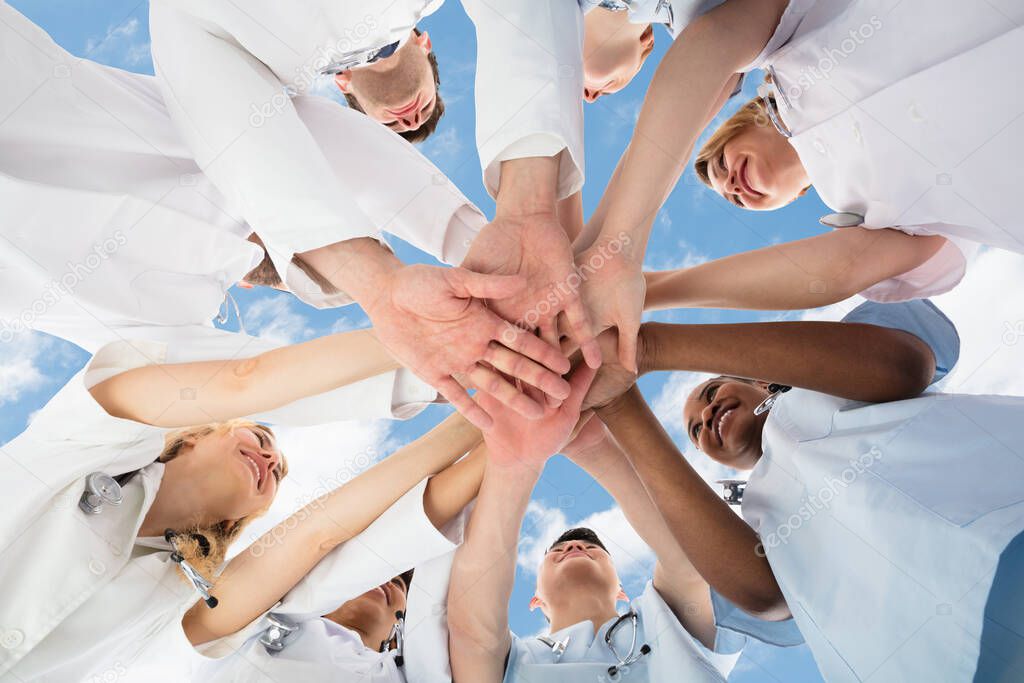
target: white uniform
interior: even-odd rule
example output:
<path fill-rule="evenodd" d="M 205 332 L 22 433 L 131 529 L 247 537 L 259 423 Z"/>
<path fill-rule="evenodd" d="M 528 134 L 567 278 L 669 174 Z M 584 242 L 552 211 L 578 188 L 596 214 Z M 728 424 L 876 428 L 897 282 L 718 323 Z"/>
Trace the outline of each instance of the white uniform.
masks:
<path fill-rule="evenodd" d="M 722 4 L 724 0 L 578 0 L 585 13 L 600 8 L 627 11 L 629 22 L 639 24 L 653 24 L 662 25 L 674 39 L 695 19 Z"/>
<path fill-rule="evenodd" d="M 1024 399 L 1015 397 L 927 394 L 914 399 L 881 404 L 864 404 L 796 388 L 781 397 L 771 411 L 764 428 L 762 457 L 751 473 L 742 504 L 743 516 L 758 532 L 777 581 L 826 681 L 971 681 L 977 666 L 984 610 L 1001 552 L 1024 528 L 1024 454 L 1021 450 Z M 864 304 L 846 320 L 878 324 L 912 332 L 932 347 L 941 375 L 955 363 L 959 343 L 953 325 L 925 300 L 900 304 Z M 718 624 L 743 633 L 754 620 L 736 611 Z"/>
<path fill-rule="evenodd" d="M 770 42 L 750 68 L 762 67 L 774 74 L 774 88 L 781 118 L 819 196 L 834 211 L 854 214 L 868 228 L 896 227 L 911 234 L 940 234 L 962 243 L 982 243 L 1024 253 L 1024 229 L 1010 179 L 1018 175 L 1017 160 L 1024 156 L 1024 92 L 1005 76 L 1007 65 L 1015 63 L 1024 43 L 1024 4 L 1013 0 L 998 0 L 982 4 L 953 0 L 792 0 Z M 964 274 L 965 256 L 952 243 L 925 264 L 903 277 L 877 285 L 865 294 L 877 300 L 894 301 L 937 294 L 952 288 Z"/>
<path fill-rule="evenodd" d="M 92 398 L 86 389 L 118 373 L 151 361 L 123 342 L 100 350 L 86 369 L 71 379 L 37 415 L 23 433 L 5 445 L 0 453 L 0 476 L 12 489 L 0 529 L 0 579 L 6 587 L 0 606 L 0 681 L 74 681 L 79 680 L 190 681 L 210 660 L 195 651 L 181 629 L 181 617 L 198 597 L 175 563 L 169 561 L 169 546 L 161 539 L 138 539 L 137 533 L 159 487 L 165 465 L 153 462 L 164 448 L 165 430 L 109 416 Z M 409 562 L 451 550 L 453 544 L 424 519 L 422 483 L 372 526 L 327 557 L 317 570 L 327 573 L 311 589 L 300 584 L 282 608 L 289 614 L 317 608 L 316 598 L 332 595 L 356 595 L 409 568 Z M 125 500 L 118 506 L 106 506 L 98 515 L 87 515 L 77 506 L 88 475 L 94 471 L 114 476 L 136 470 L 140 472 L 121 488 Z M 300 402 L 269 415 L 283 422 L 296 413 L 309 423 Z M 148 352 L 162 345 L 140 344 Z M 331 571 L 337 563 L 346 571 Z"/>
<path fill-rule="evenodd" d="M 331 613 L 342 604 L 412 568 L 418 568 L 412 584 L 417 585 L 419 565 L 454 551 L 462 536 L 463 519 L 456 519 L 441 532 L 434 527 L 424 512 L 423 500 L 427 479 L 401 499 L 361 534 L 334 550 L 311 571 L 271 612 L 274 618 L 284 620 L 298 629 L 277 640 L 282 649 L 273 652 L 260 642 L 271 622 L 263 616 L 238 633 L 198 648 L 209 660 L 196 672 L 194 680 L 215 683 L 296 680 L 327 683 L 339 680 L 356 680 L 366 683 L 407 683 L 403 671 L 426 669 L 430 663 L 420 661 L 415 652 L 405 651 L 403 667 L 396 664 L 394 651 L 383 653 L 367 648 L 357 634 L 319 615 Z M 410 640 L 416 631 L 407 625 L 418 620 L 410 615 L 416 606 L 409 601 L 406 611 L 406 631 Z"/>
<path fill-rule="evenodd" d="M 356 189 L 335 181 L 325 154 L 285 93 L 305 93 L 335 65 L 406 39 L 413 26 L 441 4 L 439 0 L 402 0 L 385 3 L 368 3 L 351 0 L 310 0 L 285 6 L 272 0 L 249 1 L 244 6 L 224 0 L 155 0 L 150 11 L 154 66 L 172 117 L 199 164 L 219 189 L 235 201 L 241 214 L 270 245 L 272 259 L 283 267 L 286 255 L 321 245 L 326 231 L 334 240 L 374 235 L 374 225 L 359 208 Z M 562 153 L 560 196 L 567 196 L 582 186 L 581 25 L 578 9 L 570 3 L 534 3 L 527 0 L 463 1 L 478 30 L 477 105 L 477 135 L 487 188 L 494 193 L 502 159 Z M 339 128 L 338 138 L 348 141 L 352 132 Z"/>

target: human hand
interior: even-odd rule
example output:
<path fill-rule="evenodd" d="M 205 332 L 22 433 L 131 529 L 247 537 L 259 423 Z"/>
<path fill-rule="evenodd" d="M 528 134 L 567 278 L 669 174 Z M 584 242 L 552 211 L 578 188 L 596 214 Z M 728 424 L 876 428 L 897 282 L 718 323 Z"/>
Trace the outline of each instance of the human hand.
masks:
<path fill-rule="evenodd" d="M 378 338 L 400 362 L 438 390 L 452 405 L 478 428 L 486 429 L 492 422 L 489 412 L 473 401 L 456 378 L 464 377 L 466 384 L 492 396 L 491 406 L 507 406 L 522 416 L 535 419 L 544 415 L 543 394 L 526 396 L 501 375 L 524 381 L 556 399 L 569 397 L 570 386 L 560 375 L 569 370 L 569 363 L 562 353 L 528 332 L 515 328 L 483 305 L 481 299 L 500 301 L 518 295 L 526 285 L 522 277 L 482 274 L 459 268 L 412 265 L 395 269 L 383 282 L 382 289 L 366 310 Z"/>
<path fill-rule="evenodd" d="M 588 365 L 596 368 L 600 363 L 600 355 L 586 310 L 580 296 L 581 279 L 575 270 L 571 245 L 554 211 L 541 213 L 500 215 L 483 229 L 473 243 L 462 265 L 476 272 L 523 276 L 527 285 L 513 295 L 488 301 L 489 307 L 521 330 L 539 329 L 542 338 L 554 347 L 559 347 L 558 316 L 564 312 L 566 332 L 583 352 Z"/>
<path fill-rule="evenodd" d="M 493 418 L 492 426 L 483 430 L 491 461 L 500 466 L 524 466 L 538 470 L 550 456 L 558 452 L 569 439 L 580 418 L 580 405 L 597 371 L 582 363 L 572 374 L 569 381 L 571 389 L 569 396 L 557 407 L 546 406 L 543 417 L 536 420 L 528 420 L 487 394 L 480 395 L 480 402 Z M 536 389 L 527 389 L 536 396 Z"/>
<path fill-rule="evenodd" d="M 646 283 L 639 260 L 631 254 L 629 237 L 625 235 L 616 238 L 600 237 L 577 257 L 577 267 L 586 279 L 582 289 L 582 299 L 594 328 L 599 333 L 613 327 L 618 329 L 618 358 L 621 365 L 634 373 L 638 371 L 636 363 L 637 341 L 646 292 Z"/>
<path fill-rule="evenodd" d="M 623 366 L 619 353 L 619 338 L 616 330 L 610 329 L 599 334 L 598 341 L 603 359 L 602 365 L 585 398 L 582 406 L 583 410 L 603 407 L 630 388 L 636 381 L 638 373 Z M 633 359 L 635 364 L 639 367 L 640 361 L 639 356 Z M 638 344 L 638 354 L 642 348 L 642 344 Z"/>
<path fill-rule="evenodd" d="M 592 412 L 584 411 L 581 421 L 586 420 L 571 439 L 562 449 L 562 453 L 573 461 L 579 464 L 599 445 L 605 442 L 609 435 L 605 426 Z"/>

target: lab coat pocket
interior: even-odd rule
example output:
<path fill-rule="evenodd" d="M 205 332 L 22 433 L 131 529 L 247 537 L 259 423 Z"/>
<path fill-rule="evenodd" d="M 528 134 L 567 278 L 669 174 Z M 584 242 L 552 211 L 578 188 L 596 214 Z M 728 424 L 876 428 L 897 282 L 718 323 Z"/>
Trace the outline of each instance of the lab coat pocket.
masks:
<path fill-rule="evenodd" d="M 924 508 L 953 525 L 964 526 L 991 512 L 1024 502 L 1024 491 L 1019 484 L 1024 478 L 1024 400 L 1018 397 L 945 395 L 937 394 L 916 399 L 922 408 L 892 429 L 888 440 L 879 447 L 880 454 L 872 469 L 873 473 Z"/>

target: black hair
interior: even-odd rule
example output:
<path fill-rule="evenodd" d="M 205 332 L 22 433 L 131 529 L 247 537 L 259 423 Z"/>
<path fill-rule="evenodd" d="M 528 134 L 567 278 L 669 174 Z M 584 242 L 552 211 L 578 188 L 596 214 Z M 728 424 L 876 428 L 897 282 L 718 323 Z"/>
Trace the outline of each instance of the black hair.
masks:
<path fill-rule="evenodd" d="M 582 541 L 596 545 L 607 553 L 609 552 L 606 547 L 594 531 L 588 528 L 582 527 L 576 527 L 568 530 L 562 533 L 548 548 L 549 551 L 556 545 L 570 541 Z"/>

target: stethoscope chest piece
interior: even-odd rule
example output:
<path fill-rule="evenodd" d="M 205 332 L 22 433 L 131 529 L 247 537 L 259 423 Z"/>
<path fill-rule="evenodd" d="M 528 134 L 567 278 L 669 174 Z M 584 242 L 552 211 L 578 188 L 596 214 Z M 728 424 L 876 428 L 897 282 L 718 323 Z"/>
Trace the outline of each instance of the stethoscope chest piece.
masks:
<path fill-rule="evenodd" d="M 95 515 L 101 512 L 105 504 L 117 506 L 123 502 L 123 495 L 121 486 L 113 477 L 101 472 L 95 472 L 88 475 L 86 479 L 86 488 L 79 501 L 79 506 L 85 513 Z"/>
<path fill-rule="evenodd" d="M 743 496 L 747 484 L 746 480 L 730 479 L 717 480 L 717 483 L 723 485 L 724 489 L 723 494 L 723 500 L 729 504 L 734 505 L 741 505 Z"/>
<path fill-rule="evenodd" d="M 765 399 L 754 409 L 753 414 L 757 416 L 769 411 L 781 396 L 783 394 L 791 390 L 790 386 L 773 383 L 768 386 L 770 395 Z"/>
<path fill-rule="evenodd" d="M 267 618 L 269 625 L 259 637 L 259 642 L 271 653 L 280 652 L 294 639 L 294 635 L 299 631 L 301 625 L 281 615 L 269 614 Z"/>
<path fill-rule="evenodd" d="M 851 212 L 842 212 L 825 215 L 818 220 L 823 226 L 833 228 L 838 228 L 857 227 L 863 225 L 865 218 L 863 215 Z"/>

